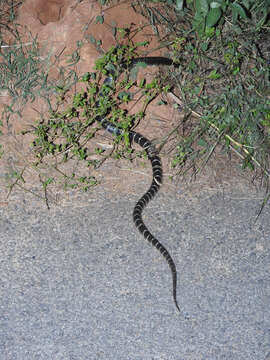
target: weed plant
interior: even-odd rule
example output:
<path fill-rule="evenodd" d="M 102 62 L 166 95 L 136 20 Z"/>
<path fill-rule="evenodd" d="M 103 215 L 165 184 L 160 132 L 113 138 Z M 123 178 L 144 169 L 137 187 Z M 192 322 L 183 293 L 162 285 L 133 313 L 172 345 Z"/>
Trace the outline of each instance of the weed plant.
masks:
<path fill-rule="evenodd" d="M 96 169 L 107 157 L 100 148 L 93 148 L 91 144 L 100 126 L 96 120 L 105 117 L 124 130 L 123 139 L 116 139 L 113 156 L 133 158 L 133 153 L 128 142 L 128 130 L 139 122 L 144 115 L 147 104 L 158 94 L 172 88 L 184 113 L 184 120 L 180 120 L 173 131 L 175 135 L 171 162 L 176 175 L 185 175 L 191 168 L 194 175 L 202 169 L 219 145 L 229 154 L 232 150 L 237 153 L 244 168 L 261 173 L 266 185 L 269 181 L 270 117 L 270 79 L 269 75 L 270 43 L 269 28 L 270 0 L 247 0 L 231 1 L 227 0 L 165 1 L 159 3 L 143 0 L 139 0 L 131 6 L 147 18 L 160 42 L 159 48 L 165 48 L 177 65 L 173 71 L 164 71 L 162 76 L 147 84 L 144 80 L 137 86 L 145 100 L 142 110 L 132 116 L 125 111 L 125 106 L 134 99 L 131 89 L 134 84 L 127 71 L 118 79 L 118 73 L 122 72 L 121 63 L 130 61 L 138 52 L 139 44 L 111 48 L 97 63 L 95 73 L 85 74 L 80 80 L 83 90 L 77 93 L 63 111 L 52 107 L 48 118 L 39 119 L 30 132 L 36 137 L 32 143 L 32 153 L 35 159 L 31 166 L 37 169 L 49 163 L 65 180 L 65 187 L 69 180 L 69 186 L 82 188 L 86 190 L 97 182 L 89 169 Z M 53 84 L 48 82 L 48 72 L 49 60 L 45 61 L 46 68 L 39 55 L 39 48 L 33 38 L 30 48 L 25 48 L 15 36 L 15 47 L 1 49 L 2 58 L 0 83 L 1 89 L 6 89 L 13 98 L 13 102 L 8 110 L 9 114 L 14 110 L 12 105 L 20 100 L 23 104 L 37 96 L 44 96 L 49 100 L 48 93 L 58 98 L 58 105 L 65 103 L 71 78 L 74 84 L 78 81 L 75 72 L 68 75 L 63 71 L 62 82 Z M 61 165 L 75 159 L 84 163 L 89 172 L 87 176 L 77 176 L 74 172 L 68 175 L 62 171 Z M 102 83 L 109 69 L 114 71 L 118 80 L 109 85 Z M 128 29 L 118 29 L 112 25 L 113 34 L 128 37 L 129 33 Z M 56 177 L 42 177 L 43 188 L 56 181 Z M 100 50 L 101 42 L 92 36 L 90 40 Z M 79 58 L 79 46 L 72 59 L 76 62 Z M 22 173 L 17 173 L 16 186 L 21 182 Z M 91 160 L 94 153 L 100 156 L 100 160 Z M 103 17 L 99 15 L 95 22 L 103 23 Z M 164 136 L 163 146 L 170 138 L 169 134 Z M 176 131 L 182 126 L 182 135 Z"/>
<path fill-rule="evenodd" d="M 168 1 L 164 1 L 161 6 L 156 6 L 150 1 L 137 1 L 134 9 L 148 18 L 162 44 L 169 49 L 175 62 L 179 64 L 178 70 L 171 74 L 169 82 L 173 87 L 183 106 L 185 113 L 193 116 L 189 117 L 189 124 L 183 121 L 182 125 L 184 136 L 179 136 L 175 143 L 175 152 L 171 163 L 177 170 L 177 174 L 184 174 L 191 168 L 193 175 L 200 171 L 207 162 L 219 144 L 229 155 L 232 150 L 238 154 L 243 167 L 260 173 L 268 187 L 270 171 L 269 166 L 270 144 L 270 76 L 269 72 L 270 50 L 270 1 L 259 0 L 253 1 L 219 1 L 203 0 L 172 3 Z"/>
<path fill-rule="evenodd" d="M 63 111 L 51 111 L 49 118 L 37 123 L 32 131 L 35 136 L 32 146 L 36 158 L 35 167 L 54 158 L 54 168 L 59 171 L 59 167 L 64 163 L 75 158 L 85 163 L 86 168 L 97 168 L 106 158 L 102 157 L 102 148 L 92 149 L 90 141 L 101 127 L 100 122 L 103 117 L 124 131 L 122 135 L 115 139 L 116 146 L 114 156 L 119 157 L 132 157 L 128 134 L 131 127 L 137 124 L 144 115 L 147 106 L 158 94 L 168 91 L 168 86 L 163 86 L 161 82 L 156 79 L 147 84 L 143 79 L 137 86 L 144 100 L 141 110 L 131 116 L 124 108 L 133 100 L 133 92 L 129 90 L 135 85 L 135 81 L 130 78 L 128 68 L 120 79 L 118 74 L 124 71 L 120 64 L 129 64 L 136 55 L 138 47 L 145 45 L 145 43 L 113 47 L 101 58 L 96 61 L 96 72 L 84 74 L 80 80 L 83 90 L 74 94 L 71 105 Z M 95 183 L 93 177 L 88 178 L 84 177 L 78 180 L 85 183 L 84 190 Z M 101 155 L 100 161 L 91 159 L 94 153 Z M 104 81 L 109 75 L 114 77 L 114 81 L 109 83 Z M 138 70 L 139 62 L 134 70 Z"/>

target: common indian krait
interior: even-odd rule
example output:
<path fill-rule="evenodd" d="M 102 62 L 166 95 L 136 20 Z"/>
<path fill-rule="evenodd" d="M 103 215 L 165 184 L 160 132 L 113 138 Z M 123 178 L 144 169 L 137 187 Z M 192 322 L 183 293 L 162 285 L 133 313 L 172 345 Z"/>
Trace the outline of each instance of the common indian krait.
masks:
<path fill-rule="evenodd" d="M 175 264 L 168 250 L 153 236 L 145 225 L 142 216 L 143 210 L 149 202 L 157 193 L 162 183 L 162 165 L 161 160 L 153 143 L 139 133 L 130 130 L 129 135 L 130 143 L 134 142 L 141 146 L 146 152 L 147 156 L 151 163 L 153 172 L 153 177 L 151 185 L 147 192 L 141 197 L 134 207 L 133 218 L 135 225 L 143 236 L 148 241 L 163 255 L 170 267 L 172 275 L 173 285 L 173 297 L 176 308 L 180 313 L 180 309 L 177 300 L 177 273 Z M 138 63 L 144 63 L 147 65 L 172 65 L 172 60 L 162 57 L 144 57 L 132 59 L 129 65 L 129 69 Z M 123 130 L 117 127 L 112 123 L 105 118 L 107 117 L 99 117 L 97 120 L 105 130 L 114 135 L 118 136 L 123 134 Z M 109 84 L 115 81 L 113 73 L 109 74 L 104 80 L 104 84 Z M 101 91 L 100 96 L 103 96 Z M 122 64 L 124 68 L 126 66 Z"/>

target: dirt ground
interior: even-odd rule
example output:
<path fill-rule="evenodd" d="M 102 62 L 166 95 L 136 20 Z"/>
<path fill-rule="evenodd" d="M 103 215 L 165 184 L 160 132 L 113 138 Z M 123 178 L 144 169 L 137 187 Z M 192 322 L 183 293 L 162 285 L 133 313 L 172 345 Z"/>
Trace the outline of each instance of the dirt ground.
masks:
<path fill-rule="evenodd" d="M 102 41 L 102 48 L 104 52 L 116 43 L 113 33 L 113 27 L 123 27 L 132 25 L 132 29 L 138 29 L 134 32 L 133 41 L 149 40 L 149 44 L 146 50 L 152 56 L 166 55 L 166 50 L 158 50 L 159 44 L 147 19 L 135 12 L 128 1 L 106 7 L 101 6 L 96 1 L 56 0 L 26 0 L 19 9 L 17 21 L 20 25 L 22 40 L 28 43 L 30 33 L 33 39 L 37 36 L 41 51 L 45 55 L 49 52 L 52 59 L 59 59 L 57 65 L 51 67 L 48 76 L 53 78 L 57 77 L 57 68 L 67 65 L 67 56 L 76 50 L 78 41 L 84 40 L 80 50 L 80 59 L 76 66 L 76 71 L 79 76 L 93 69 L 95 61 L 101 55 L 94 44 L 85 40 L 92 36 Z M 1 206 L 7 205 L 5 185 L 12 183 L 7 179 L 9 174 L 15 171 L 19 173 L 24 170 L 23 175 L 27 183 L 24 187 L 30 191 L 42 192 L 39 176 L 33 167 L 28 167 L 31 156 L 31 149 L 29 145 L 33 138 L 20 133 L 32 126 L 37 118 L 37 113 L 46 116 L 48 108 L 45 102 L 38 98 L 32 103 L 28 103 L 24 106 L 21 117 L 14 116 L 11 123 L 4 125 L 4 134 L 1 141 L 4 145 L 5 153 L 1 160 L 0 171 L 0 180 L 3 186 L 0 196 Z M 191 194 L 205 190 L 231 187 L 242 182 L 244 187 L 249 185 L 245 174 L 239 169 L 237 156 L 230 160 L 219 152 L 219 155 L 214 155 L 203 171 L 196 178 L 194 182 L 190 182 L 190 178 L 169 181 L 174 173 L 170 166 L 168 157 L 161 153 L 163 159 L 165 191 L 187 192 Z M 137 160 L 132 163 L 124 160 L 108 160 L 104 166 L 92 173 L 110 193 L 132 193 L 138 185 L 142 184 L 145 189 L 145 182 L 151 182 L 151 167 L 147 161 Z M 182 115 L 171 106 L 158 106 L 156 102 L 148 107 L 146 116 L 137 129 L 141 134 L 150 139 L 156 139 L 169 132 L 181 119 Z M 110 137 L 101 131 L 94 140 L 97 144 L 109 149 L 112 147 Z M 59 188 L 49 191 L 49 199 L 53 201 L 65 196 Z M 10 100 L 6 93 L 2 93 L 0 99 L 0 112 L 4 111 Z M 149 78 L 159 69 L 150 67 L 144 70 L 143 76 Z M 104 23 L 96 23 L 96 17 L 103 15 Z M 51 176 L 51 168 L 46 168 L 43 174 Z M 72 164 L 76 170 L 79 164 Z"/>

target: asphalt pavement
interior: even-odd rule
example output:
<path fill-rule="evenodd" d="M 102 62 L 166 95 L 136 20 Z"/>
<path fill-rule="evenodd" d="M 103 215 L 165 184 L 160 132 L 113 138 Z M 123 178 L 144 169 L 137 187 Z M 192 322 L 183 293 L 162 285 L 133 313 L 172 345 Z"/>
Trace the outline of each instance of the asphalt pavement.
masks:
<path fill-rule="evenodd" d="M 0 360 L 7 360 L 123 360 L 270 360 L 270 207 L 268 203 L 255 225 L 254 221 L 261 204 L 262 194 L 234 189 L 230 192 L 214 191 L 193 198 L 182 194 L 167 194 L 161 191 L 144 212 L 145 223 L 170 252 L 176 264 L 179 279 L 177 287 L 178 302 L 186 317 L 176 311 L 172 296 L 172 281 L 169 267 L 157 250 L 146 242 L 132 223 L 132 213 L 137 195 L 111 197 L 105 193 L 96 191 L 71 197 L 63 206 L 52 206 L 49 212 L 43 203 L 26 197 L 20 201 L 10 201 L 8 205 L 0 207 Z"/>

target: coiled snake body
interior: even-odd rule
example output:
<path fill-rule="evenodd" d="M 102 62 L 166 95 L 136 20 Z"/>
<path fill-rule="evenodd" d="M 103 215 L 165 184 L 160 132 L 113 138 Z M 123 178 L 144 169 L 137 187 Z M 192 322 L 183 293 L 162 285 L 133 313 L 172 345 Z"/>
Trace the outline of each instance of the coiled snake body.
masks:
<path fill-rule="evenodd" d="M 153 172 L 153 177 L 151 185 L 147 192 L 141 197 L 134 207 L 133 218 L 135 225 L 143 236 L 147 240 L 163 255 L 170 267 L 173 281 L 173 297 L 177 310 L 181 312 L 177 302 L 176 288 L 177 290 L 177 273 L 175 264 L 169 252 L 150 232 L 143 222 L 142 215 L 143 210 L 149 202 L 157 193 L 162 183 L 162 165 L 160 157 L 158 155 L 154 145 L 146 138 L 137 132 L 130 131 L 129 134 L 130 143 L 134 142 L 141 146 L 146 152 L 147 156 L 151 163 Z M 171 65 L 172 63 L 171 59 L 160 57 L 146 57 L 142 58 L 134 58 L 129 66 L 131 67 L 140 62 L 146 63 L 148 65 Z M 123 134 L 123 131 L 105 118 L 99 118 L 97 119 L 105 130 L 114 135 L 118 136 Z M 111 83 L 113 80 L 112 76 L 107 76 L 103 83 Z"/>

